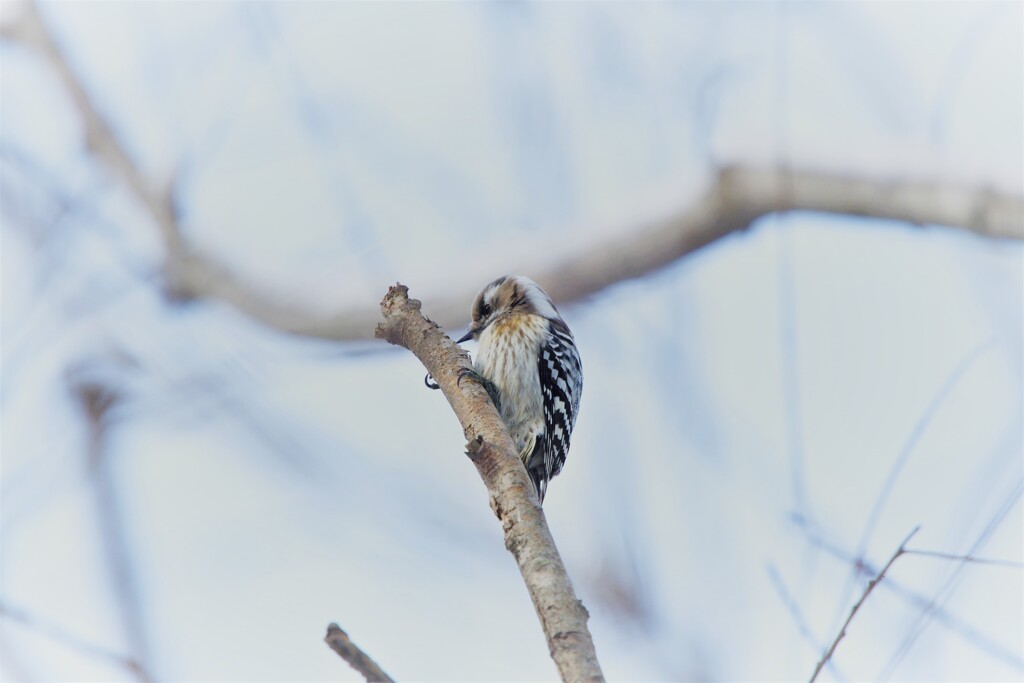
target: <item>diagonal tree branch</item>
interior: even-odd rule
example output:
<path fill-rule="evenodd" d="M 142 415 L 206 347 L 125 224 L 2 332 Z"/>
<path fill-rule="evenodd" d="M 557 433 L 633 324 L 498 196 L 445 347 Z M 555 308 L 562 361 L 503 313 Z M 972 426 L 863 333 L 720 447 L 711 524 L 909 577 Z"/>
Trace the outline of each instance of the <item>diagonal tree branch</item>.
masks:
<path fill-rule="evenodd" d="M 335 623 L 331 623 L 328 627 L 324 641 L 354 669 L 363 676 L 367 683 L 394 683 L 393 679 L 381 669 L 377 663 L 351 640 L 346 632 Z"/>
<path fill-rule="evenodd" d="M 755 166 L 740 164 L 714 170 L 705 192 L 694 201 L 683 204 L 652 221 L 630 223 L 590 244 L 568 243 L 531 244 L 528 252 L 504 251 L 460 259 L 461 263 L 479 264 L 451 294 L 430 302 L 437 320 L 447 328 L 463 325 L 466 305 L 480 285 L 498 273 L 519 271 L 523 262 L 535 264 L 530 274 L 558 304 L 577 301 L 622 281 L 643 276 L 664 267 L 721 238 L 748 229 L 756 219 L 776 212 L 807 211 L 861 216 L 907 222 L 916 225 L 941 225 L 961 229 L 988 238 L 1024 240 L 1024 196 L 984 186 L 919 178 L 884 178 L 827 172 L 807 167 Z M 32 2 L 25 2 L 20 15 L 0 28 L 0 37 L 32 47 L 51 65 L 74 105 L 83 124 L 88 150 L 123 184 L 150 215 L 160 233 L 166 251 L 164 269 L 167 292 L 174 297 L 219 300 L 272 329 L 301 336 L 342 341 L 366 340 L 378 315 L 375 308 L 352 302 L 335 302 L 333 310 L 315 311 L 303 306 L 299 297 L 270 291 L 189 242 L 180 222 L 170 184 L 155 183 L 131 156 L 80 80 Z M 549 255 L 538 263 L 538 254 Z"/>
<path fill-rule="evenodd" d="M 506 429 L 485 390 L 474 381 L 459 382 L 459 371 L 470 368 L 467 353 L 459 347 L 434 323 L 421 314 L 419 301 L 408 298 L 408 287 L 398 284 L 390 288 L 381 305 L 384 321 L 377 326 L 375 336 L 413 352 L 439 385 L 463 427 L 469 456 L 487 487 L 492 508 L 503 526 L 506 547 L 514 555 L 541 622 L 552 656 L 564 681 L 604 681 L 587 624 L 589 614 L 576 596 L 531 484 Z"/>
<path fill-rule="evenodd" d="M 136 658 L 116 652 L 76 634 L 54 622 L 42 619 L 22 609 L 0 601 L 0 617 L 16 622 L 63 646 L 89 656 L 108 661 L 124 669 L 139 681 L 148 682 L 154 679 Z"/>
<path fill-rule="evenodd" d="M 118 391 L 104 383 L 73 373 L 68 379 L 71 389 L 78 401 L 88 424 L 89 436 L 87 455 L 95 501 L 96 517 L 113 590 L 116 596 L 122 623 L 131 651 L 131 660 L 135 665 L 129 667 L 140 681 L 147 682 L 152 680 L 148 672 L 148 645 L 146 637 L 145 618 L 140 599 L 137 579 L 133 566 L 123 523 L 126 516 L 121 508 L 119 492 L 107 447 L 111 411 L 122 397 Z"/>
<path fill-rule="evenodd" d="M 915 527 L 903 541 L 877 576 L 870 581 L 859 599 L 854 605 L 844 623 L 816 666 L 808 683 L 814 683 L 822 670 L 832 657 L 839 643 L 846 636 L 846 630 L 861 607 L 877 585 L 885 578 L 886 573 L 898 558 L 907 552 L 906 545 L 921 527 Z"/>

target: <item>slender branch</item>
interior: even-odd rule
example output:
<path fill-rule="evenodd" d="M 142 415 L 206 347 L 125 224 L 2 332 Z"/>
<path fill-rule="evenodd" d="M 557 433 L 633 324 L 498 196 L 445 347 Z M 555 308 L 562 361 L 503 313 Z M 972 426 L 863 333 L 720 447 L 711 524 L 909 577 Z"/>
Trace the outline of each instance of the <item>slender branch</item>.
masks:
<path fill-rule="evenodd" d="M 367 683 L 394 683 L 393 679 L 381 669 L 375 661 L 354 643 L 350 639 L 346 632 L 335 623 L 331 623 L 328 627 L 324 641 L 354 669 L 363 676 Z"/>
<path fill-rule="evenodd" d="M 487 487 L 492 508 L 503 526 L 506 547 L 514 555 L 547 639 L 550 653 L 564 681 L 604 681 L 587 623 L 589 614 L 577 598 L 527 474 L 506 429 L 485 390 L 475 381 L 459 381 L 459 370 L 470 368 L 468 355 L 443 333 L 439 327 L 420 313 L 420 301 L 408 298 L 408 287 L 398 284 L 390 288 L 381 305 L 384 321 L 376 327 L 376 336 L 413 352 L 439 385 L 463 427 L 469 456 Z"/>
<path fill-rule="evenodd" d="M 174 253 L 184 245 L 179 226 L 171 204 L 169 191 L 159 189 L 143 174 L 116 135 L 112 126 L 101 113 L 67 59 L 59 45 L 40 15 L 35 2 L 27 1 L 22 4 L 19 15 L 4 30 L 3 37 L 21 42 L 37 50 L 51 66 L 70 97 L 84 125 L 84 135 L 87 148 L 97 158 L 120 180 L 127 185 L 130 191 L 156 220 L 169 252 Z"/>
<path fill-rule="evenodd" d="M 925 178 L 898 179 L 836 174 L 812 168 L 734 165 L 715 170 L 703 195 L 649 222 L 634 221 L 584 247 L 577 241 L 529 245 L 529 252 L 489 249 L 485 257 L 464 256 L 459 263 L 470 264 L 462 281 L 447 289 L 451 293 L 430 302 L 436 319 L 447 328 L 464 324 L 466 304 L 484 281 L 492 279 L 496 273 L 516 271 L 522 262 L 535 264 L 530 274 L 559 303 L 570 303 L 589 296 L 622 281 L 647 275 L 717 240 L 750 227 L 757 218 L 780 211 L 810 211 L 871 217 L 925 225 L 937 224 L 962 229 L 984 237 L 1024 240 L 1024 196 L 980 185 L 938 182 Z M 270 291 L 231 269 L 220 259 L 190 245 L 177 213 L 170 183 L 155 183 L 133 159 L 82 84 L 32 2 L 26 2 L 20 16 L 3 27 L 2 37 L 33 47 L 51 65 L 75 106 L 83 125 L 88 149 L 124 185 L 147 211 L 158 228 L 166 250 L 164 269 L 168 294 L 176 297 L 218 299 L 271 329 L 302 336 L 343 341 L 367 339 L 378 314 L 375 308 L 352 302 L 335 302 L 333 310 L 317 311 L 304 307 L 298 297 Z M 538 254 L 549 255 L 539 263 Z"/>
<path fill-rule="evenodd" d="M 995 337 L 990 337 L 965 354 L 950 371 L 918 416 L 905 440 L 894 458 L 884 481 L 869 511 L 854 554 L 858 558 L 863 557 L 869 542 L 901 474 L 938 413 L 949 397 L 953 395 L 963 379 L 976 363 L 995 343 Z M 855 593 L 857 586 L 857 580 L 861 571 L 856 565 L 852 565 L 852 570 L 848 577 L 842 590 L 838 595 L 832 623 L 837 623 L 842 617 L 844 607 Z"/>
<path fill-rule="evenodd" d="M 1018 668 L 1024 668 L 1024 661 L 1019 654 L 1007 649 L 954 613 L 936 604 L 933 596 L 925 594 L 902 584 L 890 576 L 883 585 L 907 605 L 922 610 L 928 610 L 938 624 L 990 656 Z M 809 527 L 804 520 L 796 520 L 798 526 L 809 544 L 830 556 L 850 565 L 854 570 L 855 575 L 875 574 L 877 570 L 861 557 L 844 550 Z M 903 554 L 910 555 L 916 552 L 906 547 Z M 876 680 L 884 680 L 879 675 Z"/>
<path fill-rule="evenodd" d="M 30 614 L 25 610 L 0 601 L 0 616 L 18 623 L 64 646 L 90 656 L 110 661 L 116 665 L 124 668 L 140 681 L 149 681 L 153 680 L 139 661 L 132 657 L 118 653 L 75 634 L 52 622 L 47 621 Z"/>
<path fill-rule="evenodd" d="M 71 375 L 69 379 L 72 390 L 79 402 L 90 430 L 87 456 L 95 501 L 96 517 L 113 591 L 116 596 L 122 623 L 135 661 L 141 665 L 133 669 L 141 682 L 152 681 L 144 662 L 148 661 L 144 613 L 140 603 L 137 582 L 122 521 L 126 516 L 120 505 L 118 488 L 115 482 L 107 446 L 110 411 L 121 398 L 117 390 L 86 377 Z"/>
<path fill-rule="evenodd" d="M 869 582 L 860 598 L 851 610 L 846 620 L 818 663 L 809 681 L 811 683 L 815 681 L 822 670 L 832 657 L 839 643 L 846 634 L 846 630 L 854 617 L 876 586 L 883 580 L 887 571 L 899 557 L 907 552 L 905 546 L 915 534 L 919 531 L 920 527 L 915 527 L 903 541 L 876 577 Z"/>
<path fill-rule="evenodd" d="M 1024 563 L 1016 561 L 988 558 L 981 558 L 968 555 L 953 554 L 935 551 L 910 549 L 905 549 L 905 554 L 923 556 L 962 562 L 1019 569 L 1024 568 Z"/>
<path fill-rule="evenodd" d="M 900 645 L 876 680 L 887 680 L 924 631 L 941 611 L 955 589 L 959 576 L 968 563 L 960 559 L 958 564 L 922 608 L 917 618 Z M 986 543 L 1024 496 L 1024 478 L 1020 478 L 1014 486 L 967 550 L 966 554 L 972 556 Z M 1021 665 L 1020 656 L 1015 656 L 1018 669 Z"/>
<path fill-rule="evenodd" d="M 767 574 L 783 604 L 789 613 L 800 636 L 816 651 L 822 646 L 815 637 L 799 603 L 789 590 L 775 565 L 770 563 L 766 567 Z M 835 668 L 835 662 L 830 660 L 830 666 Z"/>

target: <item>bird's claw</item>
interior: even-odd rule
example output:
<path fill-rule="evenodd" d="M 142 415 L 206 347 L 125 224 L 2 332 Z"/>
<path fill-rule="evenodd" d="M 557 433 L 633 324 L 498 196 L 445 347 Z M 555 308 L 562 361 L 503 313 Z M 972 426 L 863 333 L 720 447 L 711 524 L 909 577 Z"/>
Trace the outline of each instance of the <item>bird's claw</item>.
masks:
<path fill-rule="evenodd" d="M 483 377 L 473 369 L 464 367 L 459 370 L 457 374 L 457 386 L 461 386 L 461 381 L 467 378 L 477 382 L 488 394 L 496 408 L 500 406 L 500 395 L 496 386 L 493 382 Z"/>
<path fill-rule="evenodd" d="M 483 378 L 471 368 L 462 367 L 457 373 L 457 386 L 461 387 L 461 382 L 467 378 L 477 382 L 487 389 L 488 393 L 492 393 L 490 386 L 492 384 Z M 435 390 L 440 389 L 440 385 L 433 380 L 432 376 L 428 373 L 423 380 L 426 387 Z"/>
<path fill-rule="evenodd" d="M 482 377 L 471 368 L 464 367 L 459 369 L 457 376 L 457 386 L 461 387 L 461 381 L 467 377 L 480 383 L 483 383 Z"/>

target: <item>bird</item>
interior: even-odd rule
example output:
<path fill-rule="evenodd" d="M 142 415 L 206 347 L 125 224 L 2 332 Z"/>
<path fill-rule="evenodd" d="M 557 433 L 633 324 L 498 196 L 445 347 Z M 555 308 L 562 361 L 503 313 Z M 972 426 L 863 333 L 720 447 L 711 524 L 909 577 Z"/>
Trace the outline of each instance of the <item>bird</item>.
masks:
<path fill-rule="evenodd" d="M 569 450 L 571 437 L 579 410 L 583 380 L 582 366 L 574 336 L 549 297 L 537 283 L 522 274 L 500 277 L 484 286 L 476 296 L 471 308 L 472 321 L 466 334 L 457 343 L 473 339 L 479 342 L 472 373 L 488 390 L 522 460 L 541 504 L 544 500 L 549 481 L 561 472 Z"/>

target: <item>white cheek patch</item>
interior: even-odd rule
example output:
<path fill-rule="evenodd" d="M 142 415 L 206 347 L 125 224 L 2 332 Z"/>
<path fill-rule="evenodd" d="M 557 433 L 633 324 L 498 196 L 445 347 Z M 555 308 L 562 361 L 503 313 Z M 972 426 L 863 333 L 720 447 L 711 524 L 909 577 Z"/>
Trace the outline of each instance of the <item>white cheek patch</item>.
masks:
<path fill-rule="evenodd" d="M 524 276 L 516 276 L 518 282 L 523 288 L 526 297 L 538 314 L 546 318 L 554 319 L 560 317 L 550 299 L 542 289 L 532 280 Z"/>

